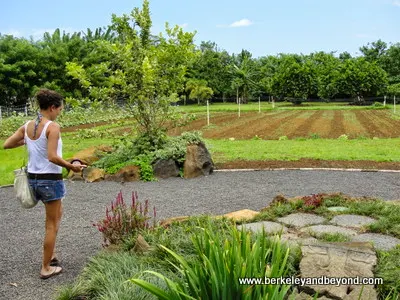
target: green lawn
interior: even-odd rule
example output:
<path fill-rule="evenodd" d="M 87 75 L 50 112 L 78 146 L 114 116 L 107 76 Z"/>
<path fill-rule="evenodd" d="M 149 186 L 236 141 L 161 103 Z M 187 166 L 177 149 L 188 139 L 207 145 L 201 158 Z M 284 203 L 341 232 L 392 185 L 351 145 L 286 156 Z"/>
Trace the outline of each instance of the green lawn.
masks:
<path fill-rule="evenodd" d="M 214 162 L 225 162 L 239 159 L 246 160 L 284 160 L 289 161 L 304 158 L 327 160 L 360 160 L 383 161 L 400 161 L 400 138 L 394 139 L 381 139 L 349 140 L 327 139 L 286 140 L 236 140 L 232 141 L 228 139 L 220 140 L 207 140 L 207 146 L 212 154 Z"/>

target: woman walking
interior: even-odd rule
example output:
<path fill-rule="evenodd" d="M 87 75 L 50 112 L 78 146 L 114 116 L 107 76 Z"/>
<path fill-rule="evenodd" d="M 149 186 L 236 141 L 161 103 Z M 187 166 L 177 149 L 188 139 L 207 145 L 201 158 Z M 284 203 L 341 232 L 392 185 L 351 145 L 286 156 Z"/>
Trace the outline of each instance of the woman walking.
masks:
<path fill-rule="evenodd" d="M 28 176 L 29 182 L 37 201 L 41 200 L 44 204 L 46 213 L 45 226 L 45 236 L 43 246 L 43 257 L 42 266 L 40 272 L 40 278 L 46 279 L 63 272 L 55 253 L 55 247 L 56 239 L 62 215 L 62 200 L 66 193 L 64 183 L 62 179 L 62 167 L 68 168 L 77 173 L 87 166 L 72 164 L 62 158 L 62 142 L 60 134 L 60 126 L 54 122 L 60 114 L 63 108 L 63 97 L 55 91 L 45 89 L 41 89 L 36 95 L 37 100 L 40 110 L 36 119 L 29 121 L 18 129 L 14 134 L 5 141 L 4 145 L 4 149 L 8 149 L 22 146 L 26 144 L 29 156 L 28 165 Z"/>

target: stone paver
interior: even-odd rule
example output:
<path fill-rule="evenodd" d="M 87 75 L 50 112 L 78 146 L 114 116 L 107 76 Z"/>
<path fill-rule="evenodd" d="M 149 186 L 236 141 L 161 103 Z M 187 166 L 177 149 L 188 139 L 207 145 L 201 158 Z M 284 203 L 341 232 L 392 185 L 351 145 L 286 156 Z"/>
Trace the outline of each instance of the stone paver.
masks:
<path fill-rule="evenodd" d="M 306 245 L 301 247 L 303 257 L 300 263 L 300 269 L 301 277 L 306 278 L 315 278 L 319 280 L 323 280 L 323 278 L 335 278 L 344 277 L 351 278 L 359 276 L 362 277 L 373 277 L 373 271 L 377 260 L 375 252 L 369 243 L 319 243 L 312 245 Z M 356 290 L 356 286 L 349 284 L 343 284 L 339 285 L 331 284 L 326 284 L 322 282 L 315 282 L 307 283 L 306 287 L 311 289 L 320 294 L 329 294 L 335 299 L 359 299 L 360 290 Z M 364 286 L 361 299 L 369 300 L 373 300 L 377 299 L 377 295 L 374 286 Z M 349 289 L 353 291 L 348 295 Z"/>
<path fill-rule="evenodd" d="M 353 236 L 357 234 L 357 232 L 351 229 L 345 228 L 339 226 L 327 225 L 313 225 L 315 226 L 311 226 L 305 227 L 300 229 L 301 232 L 305 232 L 308 233 L 315 235 L 317 238 L 321 236 L 326 233 L 330 233 L 333 234 L 337 233 L 342 234 L 348 236 Z"/>
<path fill-rule="evenodd" d="M 364 216 L 356 215 L 342 214 L 344 215 L 339 215 L 334 217 L 330 222 L 332 224 L 347 227 L 351 227 L 360 228 L 367 225 L 374 223 L 376 220 L 372 218 Z"/>
<path fill-rule="evenodd" d="M 261 232 L 263 227 L 264 227 L 264 231 L 268 234 L 278 234 L 282 232 L 283 233 L 287 232 L 287 228 L 281 224 L 276 222 L 262 221 L 264 222 L 249 223 L 237 226 L 238 229 L 241 230 L 242 226 L 246 229 L 249 230 L 256 232 Z"/>
<path fill-rule="evenodd" d="M 352 241 L 367 242 L 373 242 L 375 248 L 377 249 L 386 251 L 392 249 L 398 245 L 400 244 L 400 239 L 387 235 L 372 233 L 366 233 L 364 234 L 360 234 L 352 238 Z"/>
<path fill-rule="evenodd" d="M 318 224 L 322 224 L 326 219 L 323 217 L 312 214 L 300 213 L 294 213 L 281 218 L 278 218 L 278 221 L 284 224 L 289 226 L 302 227 L 310 225 Z"/>
<path fill-rule="evenodd" d="M 298 245 L 309 244 L 318 243 L 318 239 L 317 239 L 313 237 L 299 237 L 297 234 L 293 233 L 286 233 L 281 235 L 281 241 L 286 243 L 290 246 L 294 246 Z"/>

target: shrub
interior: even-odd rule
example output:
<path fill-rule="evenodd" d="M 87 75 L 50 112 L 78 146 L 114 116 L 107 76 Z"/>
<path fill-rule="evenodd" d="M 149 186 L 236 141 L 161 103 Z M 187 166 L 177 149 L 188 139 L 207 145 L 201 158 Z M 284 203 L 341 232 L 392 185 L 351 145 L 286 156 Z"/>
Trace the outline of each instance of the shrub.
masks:
<path fill-rule="evenodd" d="M 279 139 L 279 141 L 286 140 L 288 140 L 288 137 L 286 136 L 280 136 Z"/>
<path fill-rule="evenodd" d="M 313 194 L 309 196 L 304 196 L 302 199 L 304 203 L 304 206 L 309 207 L 318 207 L 322 205 L 323 197 L 322 195 L 318 194 Z"/>
<path fill-rule="evenodd" d="M 342 135 L 338 137 L 338 140 L 348 140 L 348 136 L 346 134 L 342 134 Z"/>
<path fill-rule="evenodd" d="M 264 232 L 256 236 L 253 244 L 251 233 L 244 230 L 239 231 L 233 226 L 231 230 L 231 239 L 222 240 L 218 235 L 208 228 L 204 228 L 198 235 L 194 236 L 192 240 L 197 253 L 198 260 L 191 265 L 183 257 L 163 246 L 160 246 L 176 261 L 171 263 L 183 277 L 183 283 L 170 280 L 162 274 L 151 271 L 145 271 L 162 279 L 167 283 L 168 291 L 162 290 L 155 285 L 134 277 L 129 281 L 140 286 L 162 299 L 285 299 L 290 286 L 286 285 L 263 285 L 245 284 L 239 280 L 247 277 L 270 278 L 283 276 L 287 274 L 287 262 L 289 254 L 289 249 L 283 249 L 279 239 L 267 238 Z"/>
<path fill-rule="evenodd" d="M 111 207 L 106 207 L 106 218 L 94 224 L 103 235 L 104 242 L 104 246 L 121 243 L 125 237 L 135 234 L 143 230 L 154 228 L 156 225 L 156 212 L 154 207 L 153 209 L 153 224 L 150 225 L 149 220 L 152 218 L 148 216 L 149 212 L 149 203 L 147 199 L 144 204 L 144 205 L 138 201 L 138 197 L 136 192 L 132 192 L 132 201 L 129 207 L 127 206 L 123 199 L 122 192 L 119 192 L 115 200 L 111 202 Z"/>

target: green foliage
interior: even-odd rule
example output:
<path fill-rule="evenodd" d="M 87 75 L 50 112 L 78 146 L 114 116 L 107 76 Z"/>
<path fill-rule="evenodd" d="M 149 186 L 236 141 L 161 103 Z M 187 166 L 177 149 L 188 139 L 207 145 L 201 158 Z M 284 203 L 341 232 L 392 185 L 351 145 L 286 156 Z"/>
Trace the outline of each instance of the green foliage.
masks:
<path fill-rule="evenodd" d="M 146 273 L 152 274 L 164 280 L 168 287 L 168 291 L 164 291 L 153 284 L 141 279 L 135 278 L 130 279 L 131 282 L 144 288 L 161 299 L 232 299 L 236 297 L 243 299 L 284 299 L 290 287 L 285 285 L 248 285 L 240 283 L 240 279 L 245 277 L 268 278 L 284 276 L 288 273 L 287 262 L 290 250 L 282 247 L 279 239 L 271 239 L 266 237 L 264 232 L 256 236 L 253 244 L 251 233 L 244 230 L 239 231 L 233 226 L 231 232 L 232 238 L 223 240 L 210 228 L 205 228 L 197 235 L 192 238 L 198 260 L 193 264 L 189 264 L 186 258 L 163 246 L 159 246 L 165 250 L 174 261 L 170 262 L 183 277 L 184 283 L 174 281 L 159 273 L 152 271 L 146 271 Z"/>
<path fill-rule="evenodd" d="M 168 139 L 163 148 L 159 149 L 154 152 L 154 161 L 158 159 L 172 159 L 179 163 L 183 163 L 185 159 L 186 152 L 186 148 L 188 144 L 193 144 L 204 143 L 204 142 L 201 136 L 201 132 L 194 131 L 192 132 L 185 132 L 180 135 L 181 136 L 168 138 Z"/>
<path fill-rule="evenodd" d="M 346 242 L 350 241 L 350 238 L 346 235 L 338 233 L 323 233 L 317 238 L 319 239 L 326 242 Z"/>
<path fill-rule="evenodd" d="M 26 122 L 30 119 L 23 114 L 18 113 L 20 114 L 15 113 L 13 116 L 6 118 L 2 119 L 0 123 L 0 137 L 7 137 L 11 136 L 14 132 Z"/>
<path fill-rule="evenodd" d="M 138 197 L 137 192 L 132 192 L 132 199 L 131 203 L 127 205 L 124 201 L 122 191 L 117 195 L 116 200 L 111 202 L 111 207 L 106 207 L 106 218 L 94 224 L 93 225 L 103 234 L 104 246 L 114 245 L 122 242 L 125 237 L 134 235 L 144 230 L 153 229 L 156 225 L 156 219 L 155 221 L 156 213 L 155 208 L 153 208 L 153 225 L 150 225 L 149 220 L 152 218 L 148 216 L 149 212 L 149 203 L 147 199 L 144 204 L 144 205 L 138 201 Z"/>
<path fill-rule="evenodd" d="M 378 251 L 377 254 L 378 258 L 378 262 L 375 271 L 375 277 L 379 277 L 383 278 L 384 284 L 377 287 L 378 292 L 382 298 L 389 297 L 386 299 L 399 299 L 395 297 L 400 297 L 400 270 L 399 266 L 400 256 L 400 246 L 397 247 L 389 251 Z"/>

